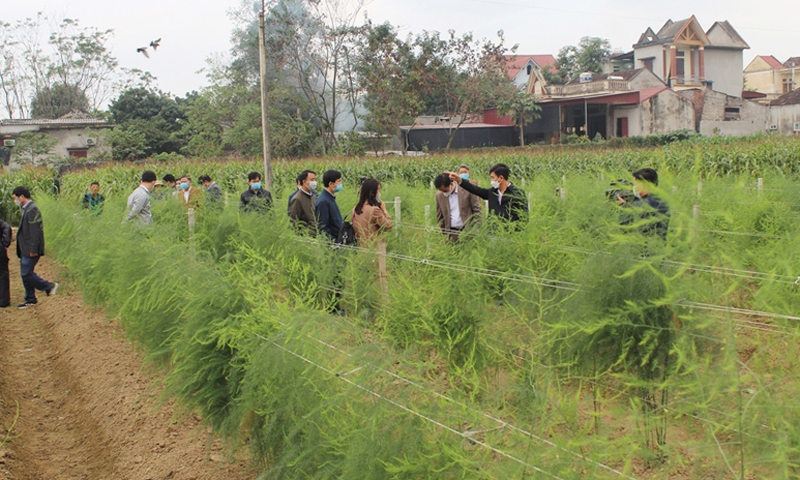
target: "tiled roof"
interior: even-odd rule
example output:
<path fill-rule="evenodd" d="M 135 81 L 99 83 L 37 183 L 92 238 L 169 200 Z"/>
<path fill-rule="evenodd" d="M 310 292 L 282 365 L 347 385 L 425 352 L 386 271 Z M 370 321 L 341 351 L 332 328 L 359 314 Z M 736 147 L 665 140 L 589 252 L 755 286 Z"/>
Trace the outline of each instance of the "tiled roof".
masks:
<path fill-rule="evenodd" d="M 417 125 L 413 126 L 413 130 L 434 130 L 453 129 L 457 127 L 457 124 L 442 123 L 438 123 L 433 125 Z M 510 128 L 514 125 L 504 125 L 480 123 L 464 123 L 458 128 L 461 129 L 496 128 Z M 412 129 L 412 126 L 408 125 L 398 127 L 402 129 Z"/>
<path fill-rule="evenodd" d="M 760 55 L 759 58 L 760 58 L 765 62 L 772 68 L 778 69 L 783 68 L 783 66 L 779 60 L 778 60 L 773 56 L 772 55 L 768 56 Z"/>
<path fill-rule="evenodd" d="M 799 67 L 800 67 L 800 57 L 790 57 L 785 63 L 784 61 L 783 67 L 786 68 L 791 68 L 792 66 Z"/>
<path fill-rule="evenodd" d="M 41 126 L 52 125 L 111 125 L 106 119 L 89 118 L 91 119 L 81 118 L 77 119 L 73 118 L 62 118 L 64 117 L 56 119 L 12 119 L 0 120 L 0 126 L 12 126 L 41 125 Z"/>
<path fill-rule="evenodd" d="M 541 70 L 548 66 L 554 69 L 556 61 L 555 56 L 547 54 L 545 55 L 505 55 L 507 62 L 506 67 L 509 78 L 513 79 L 524 67 L 531 59 Z"/>
<path fill-rule="evenodd" d="M 794 90 L 783 95 L 777 99 L 772 102 L 771 101 L 771 105 L 796 105 L 800 104 L 800 87 Z"/>

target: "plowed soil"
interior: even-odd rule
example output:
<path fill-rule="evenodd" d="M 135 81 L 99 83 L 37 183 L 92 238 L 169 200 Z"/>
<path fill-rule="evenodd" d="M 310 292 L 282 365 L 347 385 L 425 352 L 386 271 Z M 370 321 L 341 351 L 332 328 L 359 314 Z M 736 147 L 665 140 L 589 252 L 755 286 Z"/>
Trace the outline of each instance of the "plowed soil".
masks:
<path fill-rule="evenodd" d="M 176 416 L 174 406 L 161 400 L 156 374 L 143 368 L 143 356 L 125 336 L 121 328 L 100 310 L 85 306 L 75 284 L 62 278 L 59 268 L 44 257 L 37 267 L 37 272 L 46 279 L 61 281 L 57 296 L 39 295 L 39 305 L 23 310 L 15 307 L 24 300 L 17 258 L 10 261 L 12 306 L 0 311 L 0 479 L 39 480 L 76 479 L 250 479 L 255 477 L 244 458 L 231 457 L 195 414 Z"/>

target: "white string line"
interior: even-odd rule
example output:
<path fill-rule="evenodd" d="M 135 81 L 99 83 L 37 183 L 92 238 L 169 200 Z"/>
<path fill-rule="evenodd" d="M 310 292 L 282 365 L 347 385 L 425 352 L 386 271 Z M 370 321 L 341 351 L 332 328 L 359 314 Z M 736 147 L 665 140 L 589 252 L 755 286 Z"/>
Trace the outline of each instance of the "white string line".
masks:
<path fill-rule="evenodd" d="M 800 321 L 800 317 L 775 313 L 738 308 L 690 301 L 685 299 L 681 299 L 675 304 L 703 310 L 716 311 L 761 317 L 772 318 Z"/>
<path fill-rule="evenodd" d="M 464 409 L 483 416 L 497 423 L 502 427 L 507 427 L 524 435 L 561 450 L 585 461 L 596 465 L 618 475 L 632 480 L 636 480 L 635 477 L 631 477 L 609 466 L 591 459 L 582 454 L 575 452 L 546 439 L 538 436 L 531 432 L 523 429 L 485 412 L 466 405 L 429 387 L 404 377 L 391 371 L 385 369 L 366 361 L 360 360 L 350 353 L 332 344 L 317 338 L 307 333 L 303 333 L 306 337 L 323 345 L 337 352 L 359 361 L 376 371 L 386 374 L 396 379 L 428 392 L 442 399 L 459 406 Z M 322 289 L 338 293 L 342 291 L 335 288 L 327 288 L 324 286 L 318 286 Z M 363 368 L 362 365 L 342 375 L 348 375 Z M 285 327 L 288 326 L 284 323 L 279 321 L 278 323 Z M 384 308 L 388 308 L 388 306 L 381 303 Z"/>
<path fill-rule="evenodd" d="M 507 458 L 515 461 L 538 472 L 555 479 L 564 480 L 560 477 L 516 457 L 508 453 L 472 437 L 473 433 L 467 434 L 416 411 L 346 378 L 327 368 L 257 333 L 249 331 L 254 335 L 267 342 L 311 365 L 331 375 L 336 378 L 378 398 L 406 412 L 418 417 L 443 429 L 459 436 L 471 442 L 479 445 Z"/>
<path fill-rule="evenodd" d="M 787 275 L 749 270 L 740 270 L 710 265 L 693 264 L 667 260 L 662 260 L 662 262 L 671 264 L 677 266 L 687 266 L 689 270 L 699 271 L 706 273 L 716 273 L 731 276 L 756 280 L 763 280 L 767 278 L 743 275 L 746 273 L 768 277 L 780 277 L 785 278 L 789 281 L 794 282 L 797 277 Z M 609 252 L 601 250 L 594 251 L 585 249 L 578 247 L 564 246 L 542 243 L 537 243 L 493 236 L 488 236 L 491 240 L 510 242 L 518 244 L 532 245 L 538 247 L 543 246 L 590 255 L 597 254 L 609 254 Z M 432 233 L 436 233 L 439 231 L 438 227 L 426 227 L 414 224 L 402 223 L 398 226 Z M 472 236 L 478 236 L 478 234 L 469 232 L 463 232 L 459 235 Z M 715 270 L 724 270 L 724 272 L 718 272 Z"/>
<path fill-rule="evenodd" d="M 454 271 L 463 272 L 494 278 L 530 284 L 571 291 L 577 291 L 580 285 L 574 282 L 571 282 L 508 272 L 465 265 L 449 263 L 441 261 L 415 257 L 403 254 L 388 252 L 384 254 L 372 249 L 350 245 L 340 245 L 330 245 L 334 248 L 340 248 L 378 255 L 382 255 L 387 257 L 410 262 L 433 266 Z M 295 240 L 311 244 L 320 245 L 326 245 L 316 240 L 298 237 Z"/>

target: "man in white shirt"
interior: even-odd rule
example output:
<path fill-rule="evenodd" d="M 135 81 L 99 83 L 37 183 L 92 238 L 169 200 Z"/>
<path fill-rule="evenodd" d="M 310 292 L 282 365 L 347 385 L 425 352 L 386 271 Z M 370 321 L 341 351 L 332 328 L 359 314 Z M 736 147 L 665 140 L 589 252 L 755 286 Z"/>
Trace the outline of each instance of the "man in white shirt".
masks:
<path fill-rule="evenodd" d="M 437 220 L 443 234 L 447 235 L 453 242 L 457 241 L 461 232 L 467 228 L 479 225 L 482 205 L 480 198 L 461 188 L 446 174 L 439 174 L 434 181 L 434 185 L 437 190 L 436 199 Z"/>
<path fill-rule="evenodd" d="M 127 199 L 127 207 L 128 213 L 125 220 L 131 220 L 137 216 L 142 224 L 152 224 L 153 222 L 150 204 L 150 193 L 153 189 L 157 178 L 154 172 L 150 171 L 145 171 L 142 175 L 140 184 Z"/>

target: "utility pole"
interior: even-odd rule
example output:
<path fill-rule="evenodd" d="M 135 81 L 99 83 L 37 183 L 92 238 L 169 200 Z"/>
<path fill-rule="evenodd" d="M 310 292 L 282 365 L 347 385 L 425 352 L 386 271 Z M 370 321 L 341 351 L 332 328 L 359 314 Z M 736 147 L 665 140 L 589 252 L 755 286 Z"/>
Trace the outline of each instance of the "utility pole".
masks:
<path fill-rule="evenodd" d="M 269 121 L 267 79 L 266 52 L 265 37 L 265 10 L 266 0 L 262 0 L 262 8 L 259 17 L 259 48 L 261 111 L 262 115 L 262 128 L 264 167 L 264 186 L 266 190 L 272 191 L 273 179 L 271 164 L 269 128 Z"/>

